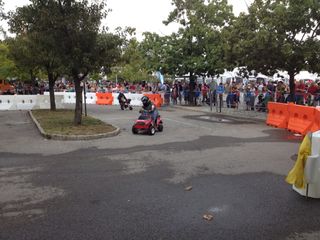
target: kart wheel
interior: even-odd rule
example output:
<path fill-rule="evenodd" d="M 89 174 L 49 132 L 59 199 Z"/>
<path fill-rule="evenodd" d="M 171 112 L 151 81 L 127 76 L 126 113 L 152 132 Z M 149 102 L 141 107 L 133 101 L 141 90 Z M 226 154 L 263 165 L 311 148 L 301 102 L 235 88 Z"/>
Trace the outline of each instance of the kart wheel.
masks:
<path fill-rule="evenodd" d="M 121 106 L 121 110 L 124 110 L 124 108 L 125 107 Z"/>
<path fill-rule="evenodd" d="M 136 128 L 132 127 L 132 132 L 133 134 L 137 134 L 138 132 Z"/>
<path fill-rule="evenodd" d="M 155 126 L 150 126 L 149 131 L 149 135 L 154 135 L 156 131 L 157 130 L 153 127 Z"/>
<path fill-rule="evenodd" d="M 163 125 L 161 124 L 159 125 L 158 126 L 158 131 L 161 132 L 163 131 Z"/>
<path fill-rule="evenodd" d="M 132 105 L 131 107 L 130 105 L 129 110 L 133 110 Z"/>

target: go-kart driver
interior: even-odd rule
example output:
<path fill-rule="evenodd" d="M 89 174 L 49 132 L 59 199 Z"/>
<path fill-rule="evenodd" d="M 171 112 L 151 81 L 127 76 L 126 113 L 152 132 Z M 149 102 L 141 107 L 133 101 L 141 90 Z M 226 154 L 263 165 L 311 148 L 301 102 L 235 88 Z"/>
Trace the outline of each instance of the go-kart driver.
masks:
<path fill-rule="evenodd" d="M 152 119 L 155 127 L 156 125 L 157 127 L 156 122 L 158 115 L 158 111 L 155 106 L 147 96 L 143 96 L 141 99 L 143 105 L 142 106 L 142 111 L 146 111 L 146 112 L 150 113 Z"/>

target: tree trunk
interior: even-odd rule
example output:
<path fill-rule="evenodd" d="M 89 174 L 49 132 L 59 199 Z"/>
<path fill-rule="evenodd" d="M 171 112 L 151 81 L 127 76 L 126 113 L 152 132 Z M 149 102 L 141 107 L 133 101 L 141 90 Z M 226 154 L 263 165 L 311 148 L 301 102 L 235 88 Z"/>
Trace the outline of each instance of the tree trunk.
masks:
<path fill-rule="evenodd" d="M 294 77 L 295 73 L 294 71 L 290 71 L 288 72 L 289 76 L 289 84 L 290 94 L 288 100 L 288 102 L 295 102 L 295 81 Z"/>
<path fill-rule="evenodd" d="M 195 81 L 194 77 L 192 73 L 190 73 L 189 84 L 189 105 L 196 105 L 195 102 Z"/>
<path fill-rule="evenodd" d="M 55 80 L 53 74 L 54 73 L 49 72 L 48 74 L 49 86 L 50 102 L 50 110 L 52 111 L 56 111 L 55 97 L 54 92 L 54 88 Z"/>
<path fill-rule="evenodd" d="M 35 77 L 33 73 L 33 70 L 30 70 L 30 76 L 31 84 L 34 89 L 35 86 Z"/>
<path fill-rule="evenodd" d="M 74 124 L 76 125 L 81 125 L 82 121 L 82 89 L 80 84 L 81 82 L 78 76 L 74 76 L 75 91 L 76 95 L 76 103 L 75 107 Z"/>

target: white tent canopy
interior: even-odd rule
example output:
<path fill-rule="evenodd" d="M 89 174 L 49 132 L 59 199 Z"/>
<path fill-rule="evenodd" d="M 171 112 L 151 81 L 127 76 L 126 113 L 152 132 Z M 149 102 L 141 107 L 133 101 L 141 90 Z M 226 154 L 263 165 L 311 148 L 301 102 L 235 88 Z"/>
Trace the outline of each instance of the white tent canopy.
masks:
<path fill-rule="evenodd" d="M 310 80 L 315 81 L 317 78 L 318 74 L 314 74 L 307 71 L 300 71 L 296 76 L 295 74 L 295 79 L 298 80 Z"/>
<path fill-rule="evenodd" d="M 226 83 L 228 79 L 229 80 L 233 78 L 237 76 L 232 72 L 228 71 L 225 70 L 225 72 L 219 76 L 219 80 L 223 83 Z"/>
<path fill-rule="evenodd" d="M 273 76 L 273 81 L 282 81 L 286 83 L 290 82 L 289 81 L 289 77 L 290 79 L 288 72 L 286 71 L 280 71 L 278 70 Z"/>
<path fill-rule="evenodd" d="M 269 79 L 270 77 L 267 76 L 261 73 L 258 73 L 256 77 L 257 78 Z"/>

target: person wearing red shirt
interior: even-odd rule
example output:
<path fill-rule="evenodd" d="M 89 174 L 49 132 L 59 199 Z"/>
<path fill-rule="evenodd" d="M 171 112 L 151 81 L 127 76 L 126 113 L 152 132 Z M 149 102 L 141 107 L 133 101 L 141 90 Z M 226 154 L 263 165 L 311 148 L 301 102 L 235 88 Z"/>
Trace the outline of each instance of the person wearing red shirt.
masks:
<path fill-rule="evenodd" d="M 315 106 L 315 101 L 318 90 L 318 85 L 314 83 L 316 82 L 311 82 L 309 87 L 308 88 L 307 92 L 308 94 L 308 105 L 313 106 Z"/>
<path fill-rule="evenodd" d="M 304 97 L 306 92 L 306 88 L 304 83 L 303 80 L 300 80 L 300 81 L 296 83 L 295 87 L 296 103 L 296 104 L 303 105 L 304 105 Z"/>
<path fill-rule="evenodd" d="M 207 103 L 208 101 L 208 92 L 209 88 L 207 84 L 205 83 L 204 83 L 201 89 L 202 93 L 202 103 Z"/>

